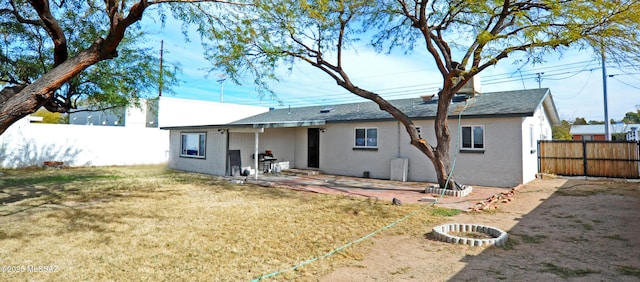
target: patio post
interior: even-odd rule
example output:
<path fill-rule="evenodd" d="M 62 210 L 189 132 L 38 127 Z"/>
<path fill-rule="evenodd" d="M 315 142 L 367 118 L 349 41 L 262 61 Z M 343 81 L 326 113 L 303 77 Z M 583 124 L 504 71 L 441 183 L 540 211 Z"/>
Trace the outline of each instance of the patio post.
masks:
<path fill-rule="evenodd" d="M 258 178 L 258 171 L 259 171 L 258 167 L 258 163 L 259 153 L 258 155 L 259 146 L 258 141 L 259 143 L 259 132 L 257 131 L 253 134 L 255 134 L 255 142 L 254 159 L 255 175 L 255 179 L 257 182 Z"/>

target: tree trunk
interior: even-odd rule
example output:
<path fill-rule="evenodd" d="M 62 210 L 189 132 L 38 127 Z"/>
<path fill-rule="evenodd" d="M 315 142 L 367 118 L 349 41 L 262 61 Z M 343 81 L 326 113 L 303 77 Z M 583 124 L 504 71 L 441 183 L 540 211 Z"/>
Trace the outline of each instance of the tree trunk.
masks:
<path fill-rule="evenodd" d="M 414 124 L 407 115 L 387 101 L 376 94 L 354 86 L 348 83 L 339 83 L 344 88 L 357 95 L 375 102 L 382 110 L 387 112 L 404 125 L 405 128 L 410 137 L 410 143 L 430 159 L 435 169 L 438 182 L 441 187 L 449 189 L 455 189 L 454 179 L 453 175 L 449 175 L 451 171 L 450 156 L 450 147 L 451 137 L 447 121 L 449 106 L 454 94 L 450 85 L 445 85 L 445 89 L 441 91 L 438 103 L 438 112 L 434 125 L 437 141 L 437 146 L 433 147 L 426 140 L 421 138 Z"/>
<path fill-rule="evenodd" d="M 80 72 L 92 65 L 109 57 L 103 55 L 100 49 L 102 40 L 99 40 L 89 48 L 79 53 L 75 56 L 67 60 L 42 76 L 31 84 L 28 85 L 12 95 L 0 95 L 0 135 L 4 133 L 6 129 L 17 121 L 35 112 L 52 98 L 54 92 L 58 89 L 67 81 Z"/>
<path fill-rule="evenodd" d="M 451 171 L 450 152 L 451 135 L 448 125 L 448 117 L 449 107 L 454 94 L 449 85 L 445 83 L 444 87 L 439 94 L 438 107 L 436 118 L 434 122 L 434 126 L 437 142 L 438 142 L 434 152 L 435 157 L 432 161 L 436 170 L 439 186 L 443 188 L 453 189 L 454 185 L 454 178 Z"/>

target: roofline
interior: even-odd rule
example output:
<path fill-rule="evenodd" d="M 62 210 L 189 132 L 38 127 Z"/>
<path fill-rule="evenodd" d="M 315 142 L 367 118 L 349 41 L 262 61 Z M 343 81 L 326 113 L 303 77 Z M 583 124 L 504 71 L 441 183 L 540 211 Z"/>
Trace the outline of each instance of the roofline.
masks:
<path fill-rule="evenodd" d="M 547 116 L 551 122 L 552 125 L 557 125 L 561 123 L 560 118 L 554 101 L 551 94 L 550 89 L 547 88 L 547 90 L 541 101 L 538 106 L 542 105 L 543 111 L 545 107 L 545 106 L 549 108 L 550 108 L 550 112 Z"/>
<path fill-rule="evenodd" d="M 237 124 L 229 123 L 231 124 L 208 125 L 186 126 L 176 126 L 160 127 L 160 129 L 165 130 L 190 130 L 213 129 L 222 129 L 245 128 L 283 128 L 294 127 L 317 126 L 323 125 L 327 122 L 323 120 L 311 120 L 309 121 L 293 121 L 273 122 L 247 123 Z"/>
<path fill-rule="evenodd" d="M 177 126 L 159 127 L 163 130 L 192 130 L 215 129 L 252 128 L 285 128 L 296 127 L 319 126 L 327 124 L 335 124 L 359 122 L 382 122 L 397 121 L 397 119 L 391 117 L 389 118 L 367 119 L 341 120 L 329 120 L 295 121 L 273 122 L 266 123 L 262 122 L 256 123 L 231 124 L 211 125 L 183 126 Z M 462 119 L 481 118 L 501 118 L 522 117 L 533 116 L 534 112 L 528 112 L 524 113 L 498 114 L 465 115 L 460 116 Z M 409 118 L 412 120 L 435 120 L 436 117 L 419 117 L 417 118 Z M 447 119 L 457 119 L 459 115 L 449 115 Z"/>
<path fill-rule="evenodd" d="M 194 130 L 211 129 L 220 128 L 224 129 L 231 128 L 242 128 L 251 127 L 244 125 L 240 124 L 236 125 L 227 124 L 224 124 L 220 125 L 205 125 L 183 126 L 169 126 L 161 127 L 158 129 L 165 130 Z"/>

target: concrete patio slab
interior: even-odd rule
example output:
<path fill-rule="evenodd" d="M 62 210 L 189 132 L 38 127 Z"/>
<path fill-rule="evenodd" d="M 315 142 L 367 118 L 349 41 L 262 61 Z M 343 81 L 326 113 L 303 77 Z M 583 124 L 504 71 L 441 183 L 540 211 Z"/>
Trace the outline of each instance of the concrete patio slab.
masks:
<path fill-rule="evenodd" d="M 397 198 L 404 204 L 433 204 L 444 207 L 468 210 L 479 202 L 486 201 L 490 196 L 509 191 L 509 188 L 502 188 L 474 186 L 472 191 L 467 197 L 456 197 L 431 193 L 425 193 L 425 189 L 434 184 L 425 182 L 404 182 L 376 179 L 341 176 L 322 174 L 308 175 L 286 174 L 265 174 L 259 176 L 258 181 L 248 179 L 243 181 L 264 186 L 284 188 L 315 193 L 334 194 L 358 197 L 391 202 L 393 198 Z"/>

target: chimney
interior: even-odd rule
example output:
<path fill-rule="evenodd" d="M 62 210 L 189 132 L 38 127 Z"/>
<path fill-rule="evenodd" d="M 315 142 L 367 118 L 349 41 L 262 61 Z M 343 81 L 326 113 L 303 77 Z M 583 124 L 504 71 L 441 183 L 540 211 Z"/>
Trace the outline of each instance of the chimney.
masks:
<path fill-rule="evenodd" d="M 456 93 L 459 94 L 465 94 L 467 95 L 474 96 L 481 93 L 480 76 L 476 75 L 468 79 L 469 81 Z"/>

